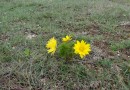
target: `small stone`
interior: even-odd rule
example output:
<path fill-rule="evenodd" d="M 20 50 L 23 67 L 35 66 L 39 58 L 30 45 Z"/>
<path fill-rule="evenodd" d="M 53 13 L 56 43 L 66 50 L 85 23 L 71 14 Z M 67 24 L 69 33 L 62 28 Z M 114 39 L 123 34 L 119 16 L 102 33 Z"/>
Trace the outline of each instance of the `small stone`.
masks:
<path fill-rule="evenodd" d="M 124 21 L 119 24 L 122 26 L 130 26 L 130 22 L 128 21 Z"/>
<path fill-rule="evenodd" d="M 120 56 L 120 54 L 117 54 L 117 56 Z"/>
<path fill-rule="evenodd" d="M 17 47 L 13 46 L 12 49 L 15 49 Z"/>
<path fill-rule="evenodd" d="M 29 33 L 26 38 L 27 39 L 31 39 L 37 36 L 36 34 L 31 34 Z"/>

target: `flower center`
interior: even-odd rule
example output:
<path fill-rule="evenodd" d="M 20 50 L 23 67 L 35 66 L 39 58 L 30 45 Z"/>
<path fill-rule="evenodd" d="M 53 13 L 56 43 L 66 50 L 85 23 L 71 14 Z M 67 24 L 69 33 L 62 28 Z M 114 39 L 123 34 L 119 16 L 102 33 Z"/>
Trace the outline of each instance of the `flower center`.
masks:
<path fill-rule="evenodd" d="M 83 52 L 84 51 L 84 47 L 82 45 L 81 47 L 80 45 L 79 50 Z"/>

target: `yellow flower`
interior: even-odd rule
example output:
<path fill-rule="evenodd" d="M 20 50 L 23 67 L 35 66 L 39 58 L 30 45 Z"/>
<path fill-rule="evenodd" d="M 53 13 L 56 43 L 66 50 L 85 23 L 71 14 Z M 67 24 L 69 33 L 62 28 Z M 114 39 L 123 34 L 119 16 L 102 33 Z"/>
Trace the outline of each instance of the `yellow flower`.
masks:
<path fill-rule="evenodd" d="M 69 37 L 68 34 L 66 37 L 62 38 L 62 41 L 65 42 L 70 41 L 72 39 L 70 35 Z"/>
<path fill-rule="evenodd" d="M 47 42 L 46 47 L 48 49 L 48 53 L 54 54 L 56 50 L 57 44 L 57 42 L 55 38 L 54 37 L 52 38 Z"/>
<path fill-rule="evenodd" d="M 81 58 L 82 58 L 89 54 L 90 50 L 91 52 L 90 44 L 85 44 L 87 43 L 82 40 L 81 42 L 77 41 L 73 48 L 74 48 L 75 52 L 73 53 L 78 54 L 79 54 Z"/>

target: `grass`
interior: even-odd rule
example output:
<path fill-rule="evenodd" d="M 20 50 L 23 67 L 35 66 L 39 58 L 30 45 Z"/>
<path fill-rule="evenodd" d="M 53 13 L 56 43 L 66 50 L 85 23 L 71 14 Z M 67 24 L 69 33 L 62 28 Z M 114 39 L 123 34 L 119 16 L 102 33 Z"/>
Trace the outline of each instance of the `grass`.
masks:
<path fill-rule="evenodd" d="M 112 90 L 110 89 L 125 90 L 130 90 L 130 64 L 129 60 L 130 54 L 130 36 L 129 32 L 130 28 L 128 24 L 121 25 L 122 22 L 130 22 L 130 4 L 129 0 L 66 0 L 0 0 L 0 63 L 0 89 L 3 90 L 19 89 L 24 90 L 46 90 L 50 89 L 55 90 L 74 90 L 103 89 Z M 72 37 L 79 40 L 83 39 L 90 43 L 91 43 L 93 51 L 90 55 L 83 60 L 78 60 L 72 63 L 66 64 L 63 58 L 56 58 L 48 55 L 46 50 L 45 45 L 48 39 L 54 36 L 60 41 L 63 36 L 67 35 L 68 34 L 74 36 Z"/>
<path fill-rule="evenodd" d="M 116 43 L 111 44 L 111 49 L 115 51 L 126 48 L 128 48 L 129 50 L 130 46 L 130 41 L 129 40 L 126 40 Z"/>

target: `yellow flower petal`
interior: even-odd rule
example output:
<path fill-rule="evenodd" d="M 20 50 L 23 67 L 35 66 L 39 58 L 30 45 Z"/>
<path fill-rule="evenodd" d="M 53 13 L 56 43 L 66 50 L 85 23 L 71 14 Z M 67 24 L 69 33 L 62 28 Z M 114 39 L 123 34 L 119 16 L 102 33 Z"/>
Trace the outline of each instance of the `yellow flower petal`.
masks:
<path fill-rule="evenodd" d="M 90 50 L 91 52 L 90 44 L 86 44 L 86 42 L 82 40 L 81 42 L 77 41 L 73 48 L 74 48 L 75 51 L 74 52 L 75 54 L 79 54 L 81 58 L 82 58 L 89 54 Z"/>
<path fill-rule="evenodd" d="M 52 38 L 47 42 L 46 47 L 48 49 L 48 53 L 54 54 L 56 50 L 57 44 L 57 42 L 55 38 L 54 37 Z"/>
<path fill-rule="evenodd" d="M 62 38 L 62 41 L 65 42 L 70 41 L 72 39 L 70 35 L 69 37 L 68 34 L 66 37 Z"/>

